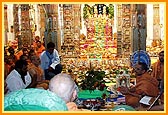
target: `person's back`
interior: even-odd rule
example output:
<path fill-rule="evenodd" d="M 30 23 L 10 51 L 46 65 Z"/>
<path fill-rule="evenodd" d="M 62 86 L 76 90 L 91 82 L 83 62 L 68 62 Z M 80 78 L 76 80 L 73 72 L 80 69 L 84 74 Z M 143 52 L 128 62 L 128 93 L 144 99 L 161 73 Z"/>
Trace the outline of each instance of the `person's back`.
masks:
<path fill-rule="evenodd" d="M 49 90 L 55 93 L 64 100 L 67 104 L 69 110 L 78 110 L 76 105 L 73 101 L 77 98 L 77 94 L 75 82 L 73 80 L 70 75 L 63 73 L 59 73 L 61 74 L 58 74 L 51 79 L 49 83 Z"/>
<path fill-rule="evenodd" d="M 67 111 L 68 109 L 65 102 L 59 97 L 54 93 L 50 91 L 36 88 L 31 88 L 27 89 L 22 89 L 11 93 L 4 96 L 4 111 Z"/>

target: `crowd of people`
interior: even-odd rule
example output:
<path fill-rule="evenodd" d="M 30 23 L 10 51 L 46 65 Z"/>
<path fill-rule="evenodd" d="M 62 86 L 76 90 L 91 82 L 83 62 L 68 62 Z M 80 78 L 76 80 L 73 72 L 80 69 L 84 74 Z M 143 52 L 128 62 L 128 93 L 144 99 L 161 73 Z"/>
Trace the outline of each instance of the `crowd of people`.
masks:
<path fill-rule="evenodd" d="M 4 94 L 7 95 L 12 92 L 13 92 L 17 91 L 21 89 L 34 88 L 40 88 L 54 92 L 64 100 L 67 104 L 68 109 L 71 110 L 79 110 L 76 104 L 72 102 L 76 99 L 77 93 L 77 86 L 74 81 L 69 74 L 61 74 L 62 70 L 62 65 L 61 65 L 59 56 L 58 52 L 55 48 L 55 44 L 53 42 L 49 42 L 46 47 L 46 50 L 44 46 L 40 48 L 41 41 L 39 41 L 39 37 L 34 37 L 36 38 L 34 43 L 33 44 L 33 48 L 29 50 L 29 49 L 25 43 L 24 46 L 19 52 L 15 53 L 14 49 L 11 47 L 8 48 L 8 52 L 7 53 L 6 52 L 4 57 L 5 62 L 4 68 L 5 66 L 4 73 L 4 84 L 5 82 L 4 89 Z M 64 93 L 62 92 L 67 92 L 66 95 L 68 97 L 64 97 Z M 57 88 L 61 86 L 63 86 L 61 88 Z"/>
<path fill-rule="evenodd" d="M 56 75 L 56 74 L 61 73 L 62 69 L 62 65 L 60 64 L 60 60 L 59 55 L 56 49 L 55 50 L 55 45 L 52 41 L 48 43 L 46 48 L 42 45 L 40 39 L 38 35 L 37 37 L 36 35 L 35 40 L 33 43 L 33 47 L 29 48 L 27 44 L 24 44 L 22 49 L 19 51 L 15 53 L 15 52 L 14 48 L 10 47 L 8 49 L 6 53 L 5 51 L 4 62 L 4 68 L 5 66 L 4 73 L 5 89 L 5 93 L 7 93 L 21 89 L 26 88 L 32 87 L 32 88 L 36 87 L 40 87 L 46 89 L 48 89 L 48 84 L 50 79 Z M 17 78 L 16 76 L 17 74 Z"/>
<path fill-rule="evenodd" d="M 6 95 L 10 93 L 21 89 L 32 88 L 41 88 L 47 90 L 47 89 L 55 93 L 63 99 L 66 103 L 69 110 L 80 110 L 77 106 L 73 101 L 77 98 L 78 89 L 76 83 L 78 81 L 74 81 L 71 74 L 62 73 L 62 69 L 63 69 L 61 64 L 59 55 L 57 51 L 53 42 L 49 42 L 46 47 L 43 46 L 40 40 L 39 36 L 36 36 L 33 44 L 33 48 L 29 49 L 25 43 L 23 47 L 19 52 L 15 53 L 14 49 L 11 47 L 8 48 L 8 52 L 5 52 L 4 59 L 5 57 L 4 64 L 4 94 Z M 164 51 L 159 52 L 159 60 L 151 66 L 152 72 L 150 73 L 148 72 L 149 68 L 145 63 L 139 62 L 133 67 L 136 74 L 136 85 L 129 87 L 120 87 L 120 91 L 124 96 L 125 94 L 126 104 L 135 108 L 141 107 L 140 101 L 143 96 L 148 95 L 146 96 L 157 97 L 160 91 L 163 87 L 160 87 L 164 80 Z M 162 106 L 164 104 L 164 94 L 162 94 L 160 98 Z M 157 110 L 163 110 L 163 106 L 162 107 Z"/>

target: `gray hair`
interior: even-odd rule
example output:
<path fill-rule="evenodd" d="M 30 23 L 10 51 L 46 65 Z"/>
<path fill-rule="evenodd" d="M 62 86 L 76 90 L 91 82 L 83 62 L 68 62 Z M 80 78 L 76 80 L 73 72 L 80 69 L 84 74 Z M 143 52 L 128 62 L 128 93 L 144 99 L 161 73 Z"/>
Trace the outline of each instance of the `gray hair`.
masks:
<path fill-rule="evenodd" d="M 56 75 L 50 80 L 49 85 L 49 90 L 55 93 L 60 97 L 67 103 L 71 101 L 72 96 L 75 89 L 75 83 L 71 77 L 70 75 L 63 73 L 61 73 Z"/>

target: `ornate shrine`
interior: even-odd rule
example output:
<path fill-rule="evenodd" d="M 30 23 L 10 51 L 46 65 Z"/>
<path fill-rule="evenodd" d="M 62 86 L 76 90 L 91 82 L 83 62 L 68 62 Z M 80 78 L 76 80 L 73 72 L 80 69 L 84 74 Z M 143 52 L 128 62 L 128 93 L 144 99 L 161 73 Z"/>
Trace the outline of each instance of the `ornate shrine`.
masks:
<path fill-rule="evenodd" d="M 103 4 L 96 4 L 92 6 L 85 4 L 83 17 L 85 20 L 85 24 L 87 31 L 87 36 L 80 39 L 80 58 L 98 59 L 107 58 L 113 57 L 117 52 L 117 43 L 116 39 L 113 38 L 112 23 L 112 15 L 114 14 L 110 14 L 111 9 L 112 11 L 113 5 L 109 4 L 111 5 L 107 6 Z"/>

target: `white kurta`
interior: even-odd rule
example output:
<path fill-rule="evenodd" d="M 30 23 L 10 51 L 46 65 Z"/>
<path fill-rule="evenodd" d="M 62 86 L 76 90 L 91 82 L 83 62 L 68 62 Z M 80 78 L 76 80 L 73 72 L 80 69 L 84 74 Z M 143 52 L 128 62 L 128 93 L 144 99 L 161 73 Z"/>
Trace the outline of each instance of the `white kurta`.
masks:
<path fill-rule="evenodd" d="M 8 93 L 21 89 L 25 89 L 31 82 L 31 77 L 29 73 L 27 71 L 27 75 L 25 77 L 25 84 L 23 81 L 20 74 L 14 69 L 15 70 L 11 71 L 11 73 L 7 76 L 6 80 L 8 91 Z"/>
<path fill-rule="evenodd" d="M 50 63 L 50 60 L 46 53 L 46 51 L 43 51 L 40 57 L 41 61 L 41 63 L 40 67 L 44 70 L 48 69 L 49 65 L 50 67 L 49 61 Z M 60 63 L 60 60 L 58 52 L 55 48 L 52 54 L 51 54 L 53 57 L 51 60 L 52 63 L 50 64 L 52 65 L 55 66 Z M 56 69 L 54 67 L 52 68 Z M 53 66 L 51 66 L 51 67 L 52 67 Z"/>

